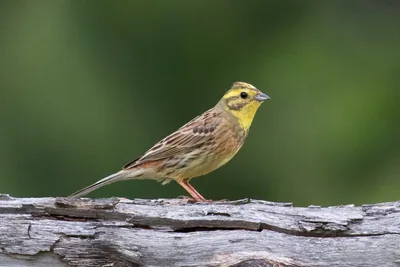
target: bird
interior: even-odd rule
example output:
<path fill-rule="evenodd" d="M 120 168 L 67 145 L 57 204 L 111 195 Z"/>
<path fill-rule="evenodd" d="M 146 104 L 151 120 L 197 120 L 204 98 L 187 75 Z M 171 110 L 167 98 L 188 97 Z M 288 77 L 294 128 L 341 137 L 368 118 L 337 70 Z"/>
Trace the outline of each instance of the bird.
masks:
<path fill-rule="evenodd" d="M 255 115 L 261 104 L 271 98 L 249 83 L 235 81 L 215 106 L 190 121 L 174 132 L 157 143 L 140 157 L 124 165 L 121 170 L 102 179 L 70 195 L 70 199 L 81 197 L 99 188 L 118 181 L 140 179 L 152 179 L 167 184 L 172 181 L 176 181 L 180 185 L 191 195 L 191 199 L 197 202 L 212 202 L 203 197 L 189 182 L 193 178 L 205 175 L 217 169 L 232 159 L 244 144 Z"/>

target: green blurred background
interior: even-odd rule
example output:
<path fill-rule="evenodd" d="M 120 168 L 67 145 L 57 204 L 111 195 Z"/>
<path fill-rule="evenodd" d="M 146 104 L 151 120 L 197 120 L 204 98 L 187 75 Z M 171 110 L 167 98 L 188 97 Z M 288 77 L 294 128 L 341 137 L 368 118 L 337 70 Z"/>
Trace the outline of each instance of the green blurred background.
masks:
<path fill-rule="evenodd" d="M 400 1 L 266 1 L 101 1 L 65 0 L 7 1 L 0 1 L 0 191 L 16 197 L 31 196 L 65 196 L 120 169 L 122 165 L 139 156 L 158 141 L 215 104 L 234 81 L 247 81 L 272 97 L 258 111 L 245 146 L 229 164 L 202 178 L 192 180 L 192 184 L 207 198 L 216 199 L 258 198 L 273 201 L 293 202 L 297 205 L 314 205 L 357 204 L 399 200 L 400 180 Z M 90 197 L 171 198 L 187 193 L 175 183 L 165 186 L 149 180 L 120 182 L 93 192 Z"/>

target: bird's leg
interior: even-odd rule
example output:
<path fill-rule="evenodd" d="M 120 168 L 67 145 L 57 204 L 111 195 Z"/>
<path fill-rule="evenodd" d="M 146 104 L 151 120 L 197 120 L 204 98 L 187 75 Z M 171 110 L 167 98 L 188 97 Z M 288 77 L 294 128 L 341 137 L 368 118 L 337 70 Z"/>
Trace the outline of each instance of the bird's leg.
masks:
<path fill-rule="evenodd" d="M 182 181 L 177 181 L 193 198 L 195 200 L 198 202 L 210 202 L 204 198 L 201 194 L 196 191 L 194 187 L 189 184 L 188 180 L 184 180 Z"/>

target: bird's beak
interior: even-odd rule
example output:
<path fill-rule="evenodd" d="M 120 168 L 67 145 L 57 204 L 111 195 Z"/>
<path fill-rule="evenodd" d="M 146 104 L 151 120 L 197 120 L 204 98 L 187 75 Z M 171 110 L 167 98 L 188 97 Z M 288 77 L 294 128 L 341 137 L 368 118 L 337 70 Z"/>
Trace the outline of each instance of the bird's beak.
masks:
<path fill-rule="evenodd" d="M 260 101 L 264 101 L 272 98 L 269 97 L 269 96 L 261 92 L 259 92 L 255 97 L 256 100 Z"/>

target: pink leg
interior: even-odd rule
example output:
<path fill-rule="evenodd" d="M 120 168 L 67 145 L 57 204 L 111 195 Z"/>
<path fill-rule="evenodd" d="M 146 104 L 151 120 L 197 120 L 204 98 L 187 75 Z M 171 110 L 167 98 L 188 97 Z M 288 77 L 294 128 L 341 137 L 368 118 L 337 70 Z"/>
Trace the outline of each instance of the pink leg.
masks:
<path fill-rule="evenodd" d="M 201 194 L 197 192 L 193 186 L 191 186 L 187 180 L 182 180 L 184 181 L 177 181 L 193 198 L 195 200 L 199 202 L 210 202 L 204 198 Z"/>

